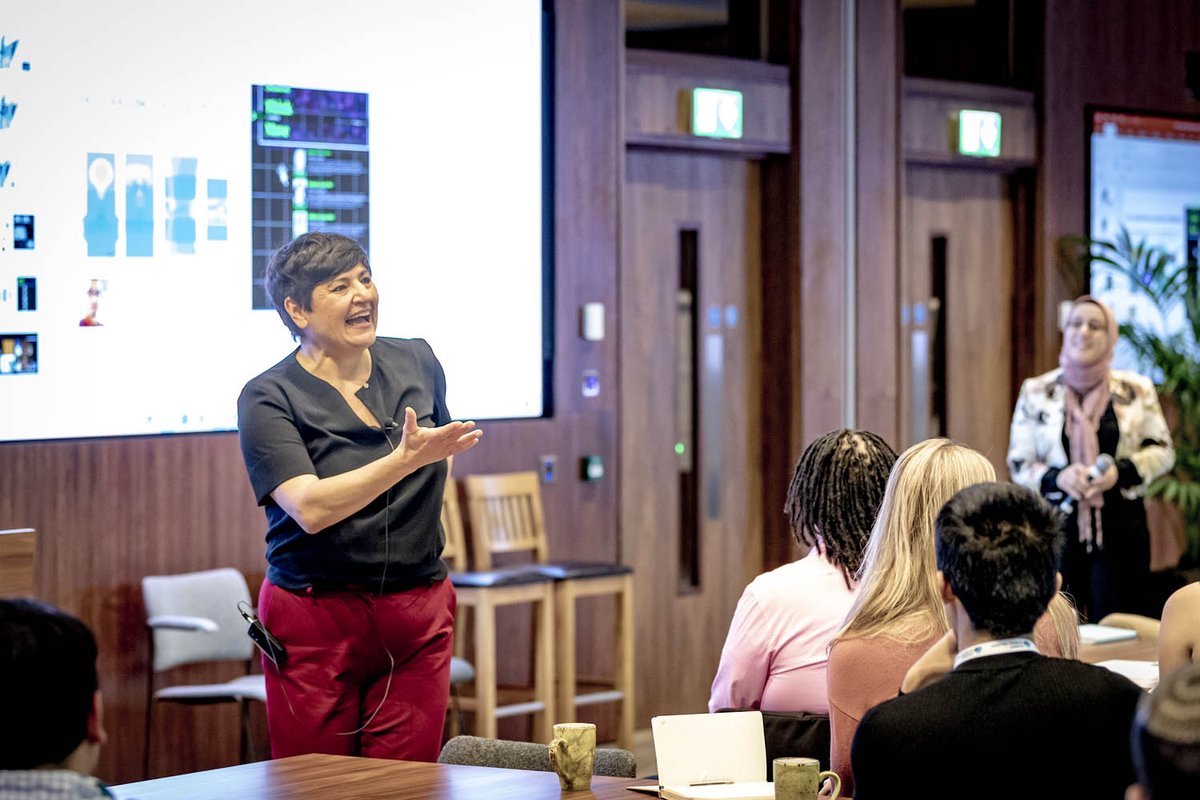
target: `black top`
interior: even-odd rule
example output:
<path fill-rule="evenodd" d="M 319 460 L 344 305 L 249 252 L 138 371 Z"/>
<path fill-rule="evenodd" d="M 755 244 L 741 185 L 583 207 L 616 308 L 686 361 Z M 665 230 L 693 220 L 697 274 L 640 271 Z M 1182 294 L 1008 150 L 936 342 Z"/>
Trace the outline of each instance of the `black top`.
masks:
<path fill-rule="evenodd" d="M 858 728 L 852 748 L 857 800 L 909 796 L 932 800 L 939 798 L 1003 798 L 1038 797 L 1121 798 L 1134 777 L 1130 753 L 1130 727 L 1141 690 L 1126 678 L 1101 667 L 1024 652 L 987 656 L 968 661 L 945 677 L 916 692 L 884 702 L 867 712 Z"/>
<path fill-rule="evenodd" d="M 373 372 L 357 396 L 384 426 L 376 429 L 364 424 L 333 386 L 302 368 L 294 352 L 245 385 L 238 402 L 240 443 L 253 490 L 267 517 L 267 577 L 275 585 L 289 590 L 354 588 L 397 591 L 446 577 L 446 568 L 440 557 L 444 542 L 440 513 L 447 466 L 444 461 L 420 468 L 348 518 L 310 536 L 270 498 L 270 493 L 286 480 L 308 473 L 323 478 L 344 473 L 386 456 L 400 440 L 405 406 L 412 406 L 422 427 L 442 426 L 451 420 L 445 404 L 445 378 L 442 368 L 425 340 L 380 338 L 370 348 Z"/>

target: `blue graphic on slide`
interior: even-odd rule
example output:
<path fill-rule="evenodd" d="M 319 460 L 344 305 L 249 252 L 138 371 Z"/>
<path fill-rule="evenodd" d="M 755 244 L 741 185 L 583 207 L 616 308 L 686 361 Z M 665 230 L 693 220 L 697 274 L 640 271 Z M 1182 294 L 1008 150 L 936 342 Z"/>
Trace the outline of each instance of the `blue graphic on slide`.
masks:
<path fill-rule="evenodd" d="M 196 180 L 197 158 L 172 158 L 173 172 L 166 180 L 166 237 L 175 252 L 182 253 L 195 253 L 196 222 L 191 213 L 191 206 L 196 197 Z"/>
<path fill-rule="evenodd" d="M 19 40 L 15 40 L 10 43 L 6 44 L 4 36 L 0 36 L 0 69 L 10 68 Z"/>
<path fill-rule="evenodd" d="M 0 162 L 0 188 L 3 188 L 7 180 L 11 165 L 11 161 L 6 161 L 4 162 Z"/>
<path fill-rule="evenodd" d="M 0 96 L 0 129 L 9 128 L 11 125 L 17 109 L 17 103 L 8 103 L 5 96 Z"/>
<path fill-rule="evenodd" d="M 113 186 L 115 177 L 114 156 L 109 153 L 88 153 L 87 184 L 87 214 L 83 220 L 88 256 L 111 257 L 115 255 L 115 244 L 118 234 L 118 223 L 115 211 L 115 193 Z"/>
<path fill-rule="evenodd" d="M 227 198 L 228 194 L 227 181 L 223 179 L 209 179 L 207 183 L 208 213 L 208 221 L 207 236 L 208 240 L 223 241 L 227 239 Z"/>
<path fill-rule="evenodd" d="M 151 156 L 130 154 L 126 158 L 126 255 L 132 257 L 153 257 L 153 161 Z"/>

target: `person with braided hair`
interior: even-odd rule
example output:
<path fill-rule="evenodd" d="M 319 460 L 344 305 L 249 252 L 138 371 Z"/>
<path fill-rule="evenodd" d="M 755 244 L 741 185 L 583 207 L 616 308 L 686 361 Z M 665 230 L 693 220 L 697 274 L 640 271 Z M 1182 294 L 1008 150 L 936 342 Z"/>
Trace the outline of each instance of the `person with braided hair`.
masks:
<path fill-rule="evenodd" d="M 807 446 L 795 467 L 784 509 L 798 545 L 809 552 L 804 557 L 758 576 L 746 587 L 734 614 L 711 690 L 709 711 L 737 708 L 829 714 L 826 686 L 827 646 L 853 601 L 858 569 L 896 454 L 880 436 L 866 431 L 842 429 L 828 433 Z"/>

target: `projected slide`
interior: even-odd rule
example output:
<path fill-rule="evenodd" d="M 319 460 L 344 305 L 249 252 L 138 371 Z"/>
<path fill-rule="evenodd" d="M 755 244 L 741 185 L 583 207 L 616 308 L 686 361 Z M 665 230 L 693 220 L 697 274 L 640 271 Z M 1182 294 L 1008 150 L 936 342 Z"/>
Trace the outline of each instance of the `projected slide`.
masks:
<path fill-rule="evenodd" d="M 1090 147 L 1090 234 L 1094 238 L 1112 242 L 1125 227 L 1135 242 L 1143 241 L 1172 255 L 1177 265 L 1196 260 L 1200 224 L 1200 120 L 1095 109 L 1092 113 Z M 1120 321 L 1136 320 L 1163 332 L 1178 330 L 1184 323 L 1184 308 L 1178 307 L 1170 319 L 1162 320 L 1146 295 L 1113 269 L 1097 264 L 1092 267 L 1091 291 L 1109 303 Z M 1121 368 L 1137 368 L 1133 355 L 1119 345 L 1114 364 Z"/>
<path fill-rule="evenodd" d="M 446 369 L 448 409 L 457 418 L 522 418 L 543 415 L 550 356 L 546 283 L 548 123 L 544 111 L 543 0 L 345 1 L 335 9 L 317 0 L 215 0 L 166 12 L 160 0 L 42 0 L 8 6 L 0 17 L 0 441 L 234 430 L 237 398 L 246 381 L 289 355 L 297 346 L 262 291 L 263 270 L 272 251 L 304 230 L 337 231 L 366 247 L 380 294 L 378 334 L 427 339 Z"/>
<path fill-rule="evenodd" d="M 252 300 L 254 309 L 273 308 L 262 284 L 270 254 L 297 235 L 316 230 L 342 234 L 357 240 L 369 254 L 369 177 L 367 95 L 358 93 L 300 89 L 283 86 L 254 86 L 252 102 L 253 261 Z"/>

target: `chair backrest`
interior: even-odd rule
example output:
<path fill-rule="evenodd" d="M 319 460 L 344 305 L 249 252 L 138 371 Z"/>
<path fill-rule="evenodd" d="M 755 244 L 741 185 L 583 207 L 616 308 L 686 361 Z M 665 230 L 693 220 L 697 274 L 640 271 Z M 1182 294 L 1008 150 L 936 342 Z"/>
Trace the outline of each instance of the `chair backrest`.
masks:
<path fill-rule="evenodd" d="M 451 738 L 444 746 L 438 758 L 439 763 L 518 769 L 547 772 L 552 771 L 547 746 L 543 744 L 493 739 L 464 735 Z M 602 776 L 634 778 L 636 774 L 636 758 L 632 752 L 617 748 L 597 748 L 593 773 Z"/>
<path fill-rule="evenodd" d="M 529 552 L 536 563 L 547 563 L 548 553 L 539 479 L 535 471 L 511 473 L 467 476 L 463 481 L 468 512 L 474 570 L 491 570 L 493 556 L 497 554 Z"/>
<path fill-rule="evenodd" d="M 36 543 L 35 530 L 26 528 L 24 529 L 0 530 L 0 597 L 32 596 L 34 592 L 34 574 Z"/>
<path fill-rule="evenodd" d="M 247 634 L 247 625 L 237 608 L 239 602 L 250 603 L 249 589 L 244 576 L 232 567 L 166 576 L 148 576 L 143 578 L 142 587 L 147 617 L 176 616 L 205 618 L 216 624 L 218 630 L 212 632 L 164 629 L 152 629 L 154 659 L 153 670 L 158 672 L 189 663 L 228 660 L 248 660 L 253 656 L 254 646 Z"/>
<path fill-rule="evenodd" d="M 442 557 L 451 571 L 464 571 L 467 567 L 467 558 L 463 520 L 459 503 L 457 482 L 451 478 L 447 478 L 445 486 L 440 520 L 444 531 L 445 539 Z"/>
<path fill-rule="evenodd" d="M 762 711 L 762 718 L 766 755 L 766 772 L 768 780 L 773 780 L 773 760 L 779 757 L 806 757 L 819 759 L 822 770 L 829 770 L 831 743 L 830 721 L 828 716 L 800 712 Z M 718 713 L 754 710 L 745 708 L 721 708 Z"/>

